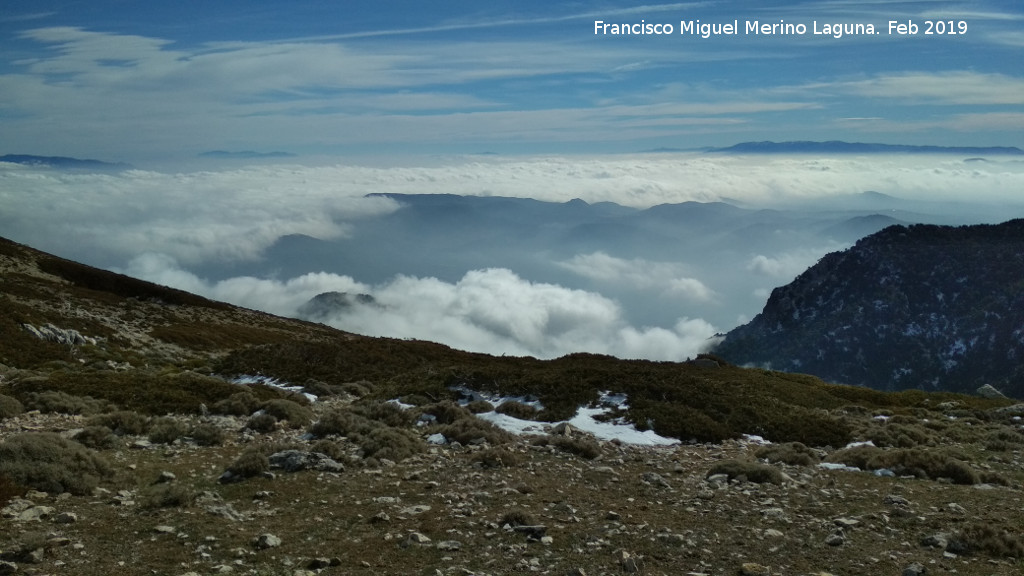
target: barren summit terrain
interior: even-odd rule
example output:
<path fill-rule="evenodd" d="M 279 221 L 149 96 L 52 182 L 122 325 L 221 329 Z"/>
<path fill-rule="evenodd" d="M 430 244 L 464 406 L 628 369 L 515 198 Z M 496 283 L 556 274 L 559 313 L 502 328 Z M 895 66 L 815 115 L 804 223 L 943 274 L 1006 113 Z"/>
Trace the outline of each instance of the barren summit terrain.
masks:
<path fill-rule="evenodd" d="M 7 241 L 0 245 L 0 574 L 236 574 L 283 575 L 328 574 L 706 574 L 710 575 L 1019 574 L 1024 570 L 1023 406 L 1012 400 L 912 391 L 890 393 L 829 384 L 808 376 L 739 368 L 707 356 L 685 363 L 658 363 L 579 354 L 548 361 L 464 353 L 426 342 L 368 338 L 235 307 L 69 262 Z M 679 440 L 671 446 L 634 445 L 564 424 L 583 407 L 597 407 L 611 395 L 625 400 L 603 411 L 606 423 Z M 490 423 L 502 419 L 533 428 L 529 434 L 514 435 Z"/>

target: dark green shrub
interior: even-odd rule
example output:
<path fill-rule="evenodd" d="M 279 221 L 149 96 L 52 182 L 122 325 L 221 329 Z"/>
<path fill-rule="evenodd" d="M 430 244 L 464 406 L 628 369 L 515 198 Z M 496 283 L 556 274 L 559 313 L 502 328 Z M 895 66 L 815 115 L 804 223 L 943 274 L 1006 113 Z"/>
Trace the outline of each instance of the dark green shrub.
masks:
<path fill-rule="evenodd" d="M 213 404 L 213 412 L 220 414 L 239 416 L 248 416 L 259 409 L 260 400 L 249 391 L 241 391 L 233 394 L 228 397 Z"/>
<path fill-rule="evenodd" d="M 257 476 L 269 471 L 269 460 L 266 454 L 257 449 L 247 449 L 241 453 L 237 459 L 226 470 L 235 476 L 245 478 L 249 478 Z"/>
<path fill-rule="evenodd" d="M 16 482 L 4 474 L 0 473 L 0 508 L 5 507 L 10 500 L 16 497 L 20 497 L 26 493 L 27 491 L 26 487 L 18 485 Z"/>
<path fill-rule="evenodd" d="M 340 462 L 344 460 L 348 457 L 348 452 L 344 443 L 322 438 L 312 443 L 309 449 L 312 452 L 316 452 L 324 454 L 332 459 Z"/>
<path fill-rule="evenodd" d="M 225 440 L 225 432 L 219 427 L 209 423 L 200 423 L 193 427 L 189 435 L 199 446 L 218 446 L 223 444 Z"/>
<path fill-rule="evenodd" d="M 360 437 L 357 441 L 363 452 L 364 458 L 388 459 L 395 462 L 399 462 L 409 457 L 424 451 L 425 446 L 418 436 L 408 430 L 388 427 L 381 427 L 370 431 L 367 435 Z"/>
<path fill-rule="evenodd" d="M 110 466 L 100 455 L 78 443 L 62 438 L 55 433 L 19 433 L 0 444 L 0 476 L 5 476 L 20 485 L 51 493 L 70 492 L 74 494 L 88 494 L 95 488 L 100 480 L 111 474 Z"/>
<path fill-rule="evenodd" d="M 46 413 L 80 414 L 87 415 L 101 413 L 110 410 L 110 402 L 96 399 L 90 396 L 76 396 L 57 390 L 49 390 L 41 392 L 35 392 L 28 394 L 27 404 L 30 409 Z"/>
<path fill-rule="evenodd" d="M 482 441 L 492 445 L 504 444 L 512 441 L 516 438 L 510 433 L 498 427 L 491 423 L 476 417 L 466 419 L 461 419 L 449 424 L 440 426 L 437 431 L 445 436 L 450 441 L 456 441 L 462 444 L 467 444 Z"/>
<path fill-rule="evenodd" d="M 782 473 L 774 467 L 754 462 L 734 460 L 724 460 L 715 464 L 708 472 L 706 476 L 709 477 L 718 474 L 726 474 L 730 480 L 737 479 L 745 479 L 750 482 L 780 484 L 782 480 Z"/>
<path fill-rule="evenodd" d="M 340 385 L 342 391 L 353 396 L 362 397 L 370 394 L 374 388 L 373 384 L 366 380 L 360 380 L 362 381 L 344 383 Z"/>
<path fill-rule="evenodd" d="M 262 433 L 269 433 L 274 431 L 277 426 L 277 418 L 270 414 L 266 413 L 260 413 L 252 416 L 247 420 L 246 428 Z"/>
<path fill-rule="evenodd" d="M 308 425 L 312 419 L 312 412 L 307 408 L 292 400 L 284 399 L 275 399 L 264 403 L 261 408 L 266 413 L 274 417 L 279 421 L 287 421 L 290 428 L 300 428 Z"/>
<path fill-rule="evenodd" d="M 364 417 L 369 420 L 375 421 L 388 426 L 399 428 L 407 427 L 412 425 L 418 415 L 414 410 L 407 410 L 402 408 L 395 403 L 374 401 L 366 403 L 356 404 L 351 407 L 352 411 Z"/>
<path fill-rule="evenodd" d="M 346 409 L 337 409 L 325 414 L 309 428 L 309 432 L 315 436 L 320 437 L 331 435 L 347 436 L 367 433 L 374 427 L 372 423 L 364 417 L 353 413 Z"/>
<path fill-rule="evenodd" d="M 520 419 L 525 420 L 532 420 L 536 418 L 538 411 L 535 407 L 518 401 L 510 400 L 502 403 L 494 409 L 496 412 Z"/>
<path fill-rule="evenodd" d="M 965 461 L 967 456 L 949 449 L 929 451 L 921 448 L 884 450 L 869 446 L 860 446 L 838 451 L 830 456 L 829 461 L 837 462 L 867 470 L 875 470 L 884 468 L 892 470 L 898 475 L 910 475 L 923 479 L 932 479 L 947 478 L 957 484 L 977 484 L 980 480 L 979 474 Z"/>
<path fill-rule="evenodd" d="M 176 482 L 151 485 L 142 490 L 139 497 L 139 504 L 142 508 L 149 509 L 177 507 L 189 507 L 195 500 L 196 496 L 194 492 L 186 486 Z"/>
<path fill-rule="evenodd" d="M 118 445 L 119 441 L 118 437 L 108 428 L 105 426 L 96 425 L 87 427 L 75 435 L 73 439 L 78 442 L 87 447 L 95 449 L 108 449 L 113 448 Z"/>
<path fill-rule="evenodd" d="M 818 460 L 817 456 L 814 451 L 802 443 L 798 442 L 790 442 L 788 443 L 767 445 L 757 449 L 755 452 L 755 457 L 773 462 L 779 462 L 791 465 L 808 466 L 815 464 Z"/>
<path fill-rule="evenodd" d="M 91 418 L 86 422 L 90 425 L 104 426 L 110 429 L 116 434 L 120 436 L 129 435 L 141 435 L 148 432 L 151 421 L 149 417 L 144 416 L 134 411 L 118 411 L 113 413 L 97 415 Z"/>
<path fill-rule="evenodd" d="M 950 539 L 946 550 L 954 554 L 963 555 L 971 555 L 982 554 L 995 557 L 1001 557 L 1024 558 L 1024 540 L 1019 536 L 1002 527 L 997 527 L 988 523 L 975 523 L 964 527 L 956 532 Z"/>
<path fill-rule="evenodd" d="M 153 420 L 148 433 L 148 437 L 151 442 L 162 444 L 170 444 L 188 433 L 188 426 L 184 423 L 171 417 L 160 417 Z"/>
<path fill-rule="evenodd" d="M 507 525 L 512 527 L 523 526 L 533 526 L 537 525 L 536 519 L 527 511 L 519 509 L 515 509 L 504 514 L 497 522 L 499 526 L 503 526 Z"/>
<path fill-rule="evenodd" d="M 476 400 L 468 403 L 465 407 L 470 413 L 477 414 L 494 411 L 494 406 L 490 402 L 483 400 Z"/>
<path fill-rule="evenodd" d="M 23 405 L 16 399 L 12 397 L 0 394 L 0 420 L 13 417 L 21 414 L 24 410 Z"/>
<path fill-rule="evenodd" d="M 468 419 L 473 418 L 473 414 L 465 407 L 463 407 L 452 401 L 445 401 L 427 405 L 419 409 L 422 414 L 428 414 L 434 417 L 435 424 L 450 424 L 461 419 Z"/>

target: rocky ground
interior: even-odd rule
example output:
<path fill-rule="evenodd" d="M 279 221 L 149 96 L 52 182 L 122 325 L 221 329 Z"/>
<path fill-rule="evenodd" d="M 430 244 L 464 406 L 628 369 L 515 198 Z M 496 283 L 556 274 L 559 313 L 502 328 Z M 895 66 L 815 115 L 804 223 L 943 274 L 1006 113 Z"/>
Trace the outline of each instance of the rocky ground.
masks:
<path fill-rule="evenodd" d="M 402 461 L 367 465 L 356 446 L 339 441 L 349 453 L 333 467 L 299 459 L 292 472 L 279 467 L 240 482 L 222 483 L 222 475 L 244 449 L 262 445 L 308 453 L 311 441 L 303 430 L 279 429 L 265 434 L 246 429 L 243 417 L 198 416 L 228 433 L 223 445 L 202 448 L 187 438 L 156 445 L 143 436 L 123 436 L 116 447 L 100 451 L 111 463 L 115 474 L 87 495 L 49 494 L 33 490 L 9 500 L 3 509 L 0 574 L 288 574 L 666 574 L 1020 574 L 1021 561 L 962 540 L 965 528 L 1018 529 L 1024 522 L 1019 486 L 973 485 L 827 469 L 814 465 L 772 464 L 782 473 L 779 484 L 708 474 L 716 463 L 728 460 L 753 461 L 760 444 L 744 441 L 657 448 L 601 442 L 599 456 L 588 460 L 524 438 L 498 448 L 483 445 L 437 445 Z M 83 416 L 29 413 L 3 420 L 0 441 L 18 433 L 51 431 L 70 437 L 84 426 Z M 988 465 L 1020 474 L 1022 453 L 1017 449 Z M 503 464 L 478 457 L 490 449 L 509 454 Z M 160 503 L 159 496 L 178 493 L 160 486 L 179 486 L 183 497 Z M 338 398 L 314 406 L 319 413 L 347 400 Z"/>

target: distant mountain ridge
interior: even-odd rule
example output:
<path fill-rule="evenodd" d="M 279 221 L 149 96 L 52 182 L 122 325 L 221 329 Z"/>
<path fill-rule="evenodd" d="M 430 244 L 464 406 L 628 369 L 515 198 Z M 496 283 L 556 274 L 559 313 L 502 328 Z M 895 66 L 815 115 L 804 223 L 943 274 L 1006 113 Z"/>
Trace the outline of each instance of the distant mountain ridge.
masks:
<path fill-rule="evenodd" d="M 1016 147 L 957 147 L 883 144 L 875 143 L 862 143 L 839 141 L 790 141 L 784 142 L 763 141 L 759 142 L 745 142 L 722 148 L 710 148 L 708 152 L 721 153 L 758 154 L 783 154 L 787 153 L 816 154 L 830 153 L 839 154 L 868 154 L 887 153 L 910 154 L 954 154 L 978 156 L 993 155 L 1024 155 L 1024 151 Z"/>
<path fill-rule="evenodd" d="M 927 225 L 892 226 L 862 239 L 846 251 L 828 254 L 788 285 L 774 289 L 762 312 L 750 322 L 729 332 L 713 351 L 732 362 L 812 374 L 833 382 L 862 385 L 883 390 L 914 388 L 929 390 L 972 391 L 987 383 L 1014 397 L 1024 397 L 1024 248 L 1024 219 L 999 224 L 955 227 Z"/>
<path fill-rule="evenodd" d="M 0 157 L 0 162 L 11 163 L 34 166 L 42 166 L 65 169 L 79 169 L 102 170 L 107 171 L 132 169 L 131 165 L 119 162 L 114 163 L 91 159 L 82 159 L 58 156 L 45 156 L 18 154 L 7 154 Z"/>

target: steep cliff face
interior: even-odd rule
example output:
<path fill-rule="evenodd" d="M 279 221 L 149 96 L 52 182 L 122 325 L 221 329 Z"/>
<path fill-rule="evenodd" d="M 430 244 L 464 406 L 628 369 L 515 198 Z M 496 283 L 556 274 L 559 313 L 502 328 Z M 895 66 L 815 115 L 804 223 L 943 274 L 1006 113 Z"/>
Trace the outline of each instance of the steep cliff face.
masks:
<path fill-rule="evenodd" d="M 714 353 L 739 364 L 769 365 L 773 368 L 814 374 L 827 380 L 887 390 L 911 388 L 968 392 L 988 383 L 1015 397 L 1024 397 L 1024 219 L 1001 224 L 954 227 L 923 225 L 889 227 L 863 239 L 846 251 L 829 254 L 789 284 L 774 290 L 762 312 L 749 323 L 730 331 Z"/>

